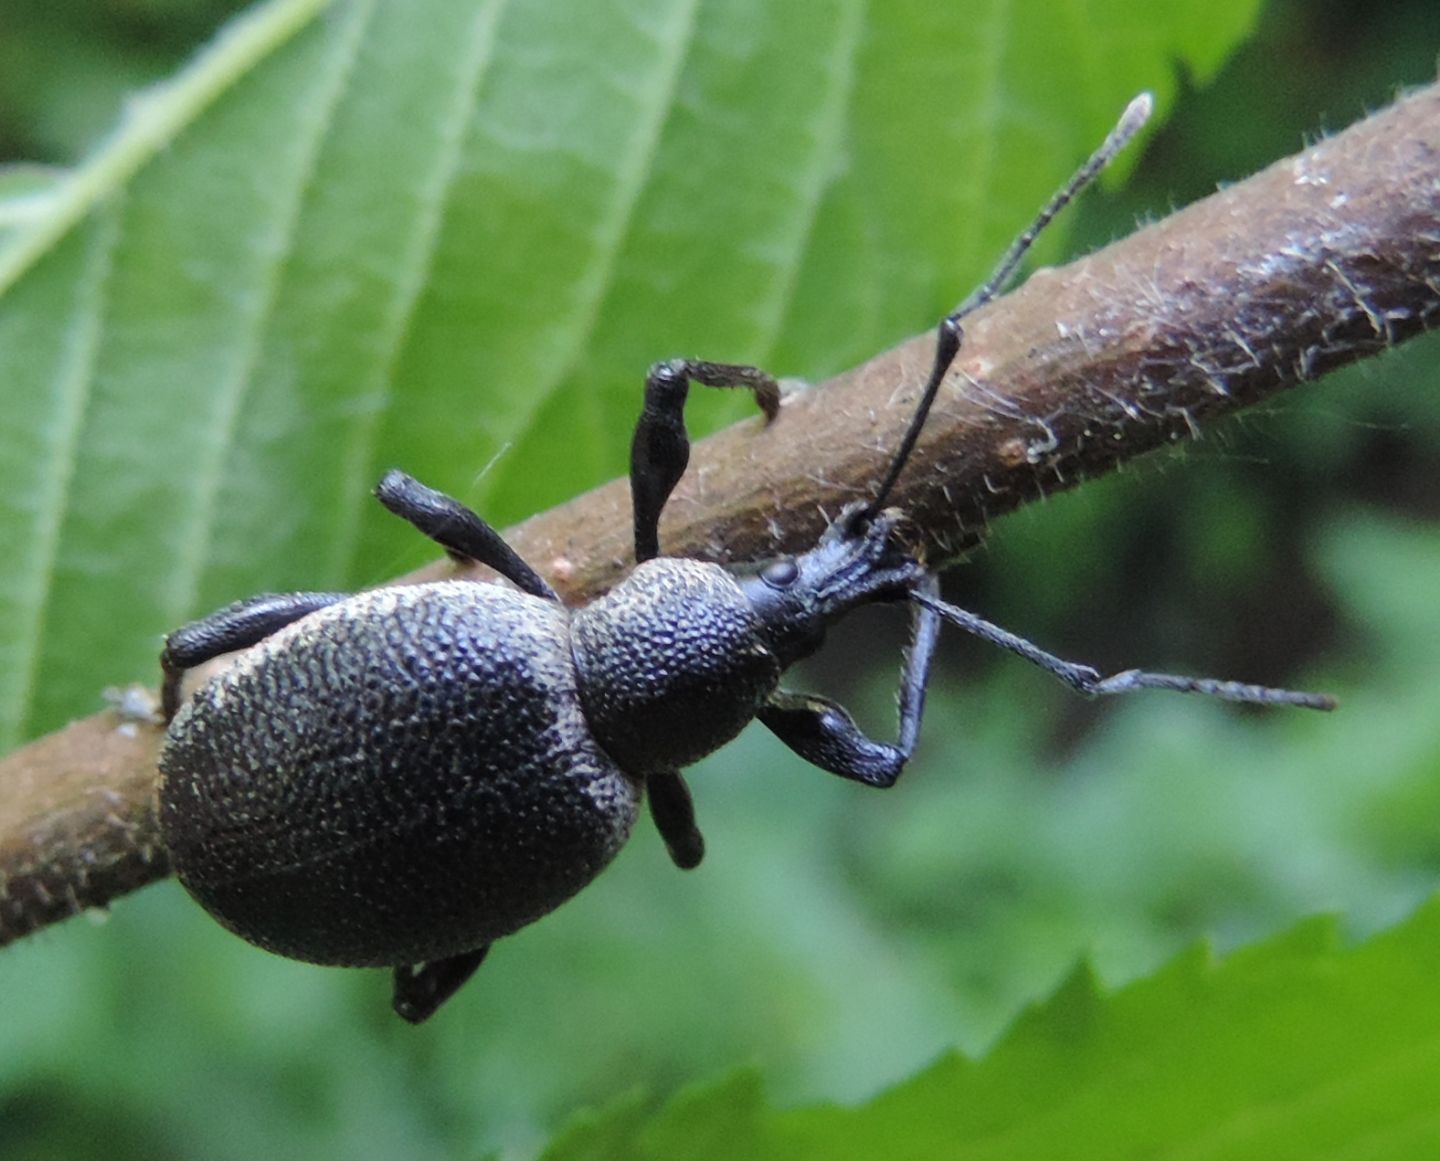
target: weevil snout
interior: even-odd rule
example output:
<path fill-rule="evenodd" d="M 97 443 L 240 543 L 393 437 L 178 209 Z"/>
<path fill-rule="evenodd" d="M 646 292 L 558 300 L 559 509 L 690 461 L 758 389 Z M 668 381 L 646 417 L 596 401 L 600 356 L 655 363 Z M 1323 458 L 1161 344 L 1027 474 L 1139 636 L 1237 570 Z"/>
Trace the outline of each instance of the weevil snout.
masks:
<path fill-rule="evenodd" d="M 856 606 L 875 602 L 904 600 L 925 575 L 926 570 L 896 536 L 904 515 L 897 509 L 888 509 L 870 516 L 861 504 L 849 505 L 810 551 L 732 570 L 759 618 L 766 641 L 785 667 L 820 648 L 827 627 Z"/>

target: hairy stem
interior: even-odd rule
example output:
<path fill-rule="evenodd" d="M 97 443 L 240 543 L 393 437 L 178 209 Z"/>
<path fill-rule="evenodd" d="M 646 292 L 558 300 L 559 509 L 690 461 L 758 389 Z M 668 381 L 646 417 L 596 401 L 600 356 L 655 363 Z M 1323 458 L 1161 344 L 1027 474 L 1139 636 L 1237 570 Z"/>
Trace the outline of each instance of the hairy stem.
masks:
<path fill-rule="evenodd" d="M 990 520 L 1038 496 L 1072 486 L 1153 448 L 1191 437 L 1205 424 L 1340 365 L 1377 353 L 1435 325 L 1440 318 L 1440 87 L 1429 87 L 1358 125 L 1075 264 L 1035 274 L 1024 287 L 967 319 L 964 345 L 891 502 L 911 515 L 917 540 L 932 560 L 946 561 L 975 542 Z M 934 336 L 921 335 L 816 389 L 789 396 L 772 425 L 750 420 L 701 443 L 660 527 L 665 552 L 726 561 L 806 548 L 845 503 L 871 495 L 901 434 L 930 365 Z M 158 728 L 121 724 L 107 712 L 40 739 L 0 761 L 0 943 L 118 896 L 168 873 L 153 811 Z M 570 601 L 584 600 L 614 584 L 631 562 L 628 487 L 618 480 L 511 529 L 507 539 Z M 446 575 L 455 569 L 441 562 L 409 580 Z"/>

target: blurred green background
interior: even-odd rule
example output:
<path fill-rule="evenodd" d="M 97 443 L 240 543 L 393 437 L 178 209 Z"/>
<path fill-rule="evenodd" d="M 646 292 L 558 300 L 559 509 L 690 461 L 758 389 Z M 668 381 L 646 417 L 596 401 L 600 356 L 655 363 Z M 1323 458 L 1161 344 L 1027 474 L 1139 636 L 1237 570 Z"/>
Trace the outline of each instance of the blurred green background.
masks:
<path fill-rule="evenodd" d="M 1010 517 L 947 586 L 949 597 L 1060 652 L 1111 670 L 1138 664 L 1336 691 L 1341 715 L 1255 714 L 1156 694 L 1113 705 L 1084 704 L 1017 663 L 956 640 L 943 645 L 922 749 L 899 790 L 879 795 L 812 771 L 758 731 L 696 769 L 691 780 L 711 852 L 700 872 L 675 874 L 646 825 L 605 879 L 556 916 L 500 946 L 481 974 L 430 1026 L 414 1031 L 389 1015 L 387 982 L 377 973 L 324 971 L 267 957 L 222 933 L 169 882 L 123 902 L 104 925 L 81 919 L 0 952 L 0 1158 L 267 1157 L 530 1154 L 577 1109 L 639 1090 L 658 1100 L 684 1082 L 754 1062 L 779 1101 L 857 1100 L 913 1072 L 949 1046 L 980 1051 L 1083 956 L 1112 984 L 1146 973 L 1200 937 L 1227 949 L 1331 910 L 1359 937 L 1405 917 L 1440 881 L 1440 346 L 1432 338 L 1294 393 L 1185 448 Z M 1264 5 L 1251 33 L 1213 78 L 1180 77 L 1171 112 L 1124 182 L 1079 206 L 1065 247 L 1082 251 L 1255 170 L 1434 76 L 1440 9 L 1430 0 L 1370 4 L 1284 0 Z M 113 125 L 128 93 L 175 70 L 239 5 L 172 0 L 8 1 L 0 13 L 0 159 L 66 165 L 86 155 Z M 427 549 L 385 529 L 348 557 L 286 558 L 298 575 L 250 574 L 224 556 L 188 594 L 184 616 L 256 588 L 368 583 L 426 558 Z M 865 616 L 797 681 L 843 697 L 875 730 L 887 731 L 897 658 L 899 621 Z M 430 479 L 447 472 L 496 520 L 514 519 L 586 482 L 539 436 L 519 440 L 519 470 L 481 487 L 482 442 L 443 465 L 405 463 Z M 94 689 L 142 672 L 109 673 L 103 661 L 42 670 L 44 688 L 17 730 L 27 736 L 94 708 Z M 867 350 L 805 358 L 803 337 L 774 347 L 779 371 L 818 376 Z M 900 319 L 891 339 L 921 328 L 961 282 Z M 609 461 L 578 455 L 598 480 L 623 466 L 623 438 Z M 1084 145 L 1051 166 L 1041 190 L 1060 179 Z M 89 600 L 77 621 L 121 617 Z M 259 441 L 286 439 L 283 412 Z M 417 423 L 444 429 L 451 418 L 433 411 Z M 821 324 L 795 308 L 797 334 Z M 712 425 L 733 412 L 702 404 Z"/>

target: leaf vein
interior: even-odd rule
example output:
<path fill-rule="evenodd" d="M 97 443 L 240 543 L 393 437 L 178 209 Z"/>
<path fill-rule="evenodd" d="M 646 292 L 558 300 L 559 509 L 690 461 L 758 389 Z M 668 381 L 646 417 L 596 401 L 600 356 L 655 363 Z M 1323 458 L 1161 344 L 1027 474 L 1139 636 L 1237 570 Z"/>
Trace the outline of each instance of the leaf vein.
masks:
<path fill-rule="evenodd" d="M 452 103 L 439 126 L 440 146 L 433 169 L 419 185 L 414 228 L 397 273 L 396 289 L 382 324 L 382 337 L 373 372 L 362 394 L 369 406 L 354 427 L 341 470 L 343 495 L 357 498 L 337 514 L 333 556 L 329 576 L 349 575 L 360 540 L 361 514 L 360 498 L 368 492 L 367 474 L 373 473 L 373 458 L 383 415 L 394 392 L 397 369 L 430 271 L 434 265 L 450 194 L 464 155 L 465 131 L 478 106 L 481 88 L 489 70 L 496 31 L 509 0 L 493 0 L 477 10 L 462 60 L 461 78 Z"/>
<path fill-rule="evenodd" d="M 594 232 L 597 242 L 596 253 L 577 289 L 577 309 L 572 312 L 568 331 L 556 339 L 557 356 L 549 363 L 550 372 L 531 395 L 529 408 L 518 418 L 510 440 L 518 444 L 530 433 L 543 411 L 543 403 L 572 374 L 594 331 L 613 283 L 621 253 L 656 160 L 686 62 L 694 45 L 700 0 L 680 0 L 675 27 L 663 45 L 662 69 L 655 87 L 652 115 L 636 135 L 636 146 L 618 166 L 617 194 L 609 213 L 601 215 Z M 585 426 L 591 432 L 605 429 L 596 410 L 600 404 L 592 394 L 582 392 L 576 404 L 589 410 L 593 421 Z"/>
<path fill-rule="evenodd" d="M 270 0 L 228 25 L 196 60 L 176 78 L 131 100 L 128 114 L 111 137 L 88 162 L 72 171 L 49 197 L 52 209 L 29 230 L 17 230 L 6 247 L 0 248 L 0 297 L 10 290 L 14 283 L 104 199 L 125 186 L 129 179 L 174 140 L 203 111 L 265 58 L 293 37 L 336 0 Z"/>
<path fill-rule="evenodd" d="M 63 525 L 76 472 L 81 434 L 95 379 L 100 343 L 108 310 L 106 304 L 124 204 L 118 200 L 107 205 L 98 217 L 94 236 L 87 250 L 77 285 L 72 316 L 66 330 L 65 355 L 53 386 L 55 405 L 38 491 L 39 501 L 34 530 L 24 557 L 30 581 L 16 585 L 20 614 L 13 635 L 17 691 L 8 708 L 9 723 L 0 722 L 0 736 L 8 742 L 24 734 L 34 700 L 42 642 L 48 617 Z"/>
<path fill-rule="evenodd" d="M 322 82 L 313 113 L 301 120 L 301 134 L 288 201 L 273 221 L 275 245 L 269 248 L 260 276 L 259 292 L 248 318 L 237 319 L 239 331 L 238 354 L 232 372 L 217 385 L 218 404 L 206 454 L 199 458 L 193 480 L 187 533 L 178 538 L 179 548 L 165 602 L 167 619 L 178 622 L 193 611 L 203 570 L 211 557 L 220 493 L 244 403 L 263 353 L 268 320 L 273 317 L 285 270 L 295 253 L 294 241 L 315 167 L 357 59 L 364 31 L 375 11 L 377 0 L 368 0 L 352 8 L 352 15 L 339 33 L 329 75 Z"/>
<path fill-rule="evenodd" d="M 841 152 L 848 112 L 855 93 L 858 60 L 863 42 L 865 0 L 849 0 L 844 5 L 832 54 L 830 75 L 832 79 L 820 104 L 817 120 L 817 148 L 804 185 L 794 228 L 786 235 L 793 240 L 788 259 L 773 282 L 761 362 L 768 362 L 783 334 L 806 257 L 811 247 L 824 198 L 835 179 L 835 167 Z"/>

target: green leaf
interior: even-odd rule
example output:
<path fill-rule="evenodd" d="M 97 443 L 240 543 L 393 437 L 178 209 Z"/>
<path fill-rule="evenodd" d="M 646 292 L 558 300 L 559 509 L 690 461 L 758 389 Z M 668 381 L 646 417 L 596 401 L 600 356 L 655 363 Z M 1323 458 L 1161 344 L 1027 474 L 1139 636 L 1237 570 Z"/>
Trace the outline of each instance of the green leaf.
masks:
<path fill-rule="evenodd" d="M 421 559 L 428 549 L 378 512 L 366 492 L 383 467 L 398 463 L 507 522 L 620 472 L 647 363 L 676 353 L 761 361 L 783 373 L 819 377 L 924 326 L 962 295 L 1138 88 L 1171 93 L 1173 60 L 1206 75 L 1250 25 L 1258 0 L 1152 6 L 1129 0 L 1058 8 L 1038 0 L 972 4 L 647 0 L 595 6 L 571 1 L 269 0 L 235 21 L 175 79 L 133 97 L 117 129 L 85 163 L 0 214 L 0 367 L 8 418 L 0 439 L 0 537 L 0 747 L 93 708 L 104 684 L 152 677 L 158 636 L 186 618 L 251 591 L 370 584 Z M 700 401 L 700 428 L 736 415 L 737 402 Z"/>
<path fill-rule="evenodd" d="M 1083 970 L 1075 973 L 1050 999 L 1024 1016 L 982 1061 L 952 1055 L 860 1107 L 816 1106 L 785 1111 L 769 1108 L 750 1073 L 675 1098 L 646 1124 L 626 1123 L 632 1134 L 627 1152 L 614 1139 L 619 1121 L 607 1121 L 606 1156 L 820 1159 L 991 1159 L 1130 1157 L 1201 1159 L 1430 1156 L 1440 1143 L 1435 1103 L 1440 1090 L 1440 994 L 1432 985 L 1440 966 L 1440 903 L 1431 902 L 1401 927 L 1353 948 L 1344 948 L 1331 919 L 1309 920 L 1282 937 L 1216 961 L 1203 947 L 1181 956 L 1152 977 L 1105 996 Z M 571 1130 L 564 1148 L 545 1157 L 585 1156 Z"/>
<path fill-rule="evenodd" d="M 631 1156 L 631 1147 L 635 1136 L 645 1123 L 647 1112 L 643 1098 L 630 1094 L 613 1102 L 603 1110 L 587 1110 L 577 1114 L 546 1150 L 549 1161 L 624 1161 Z"/>

